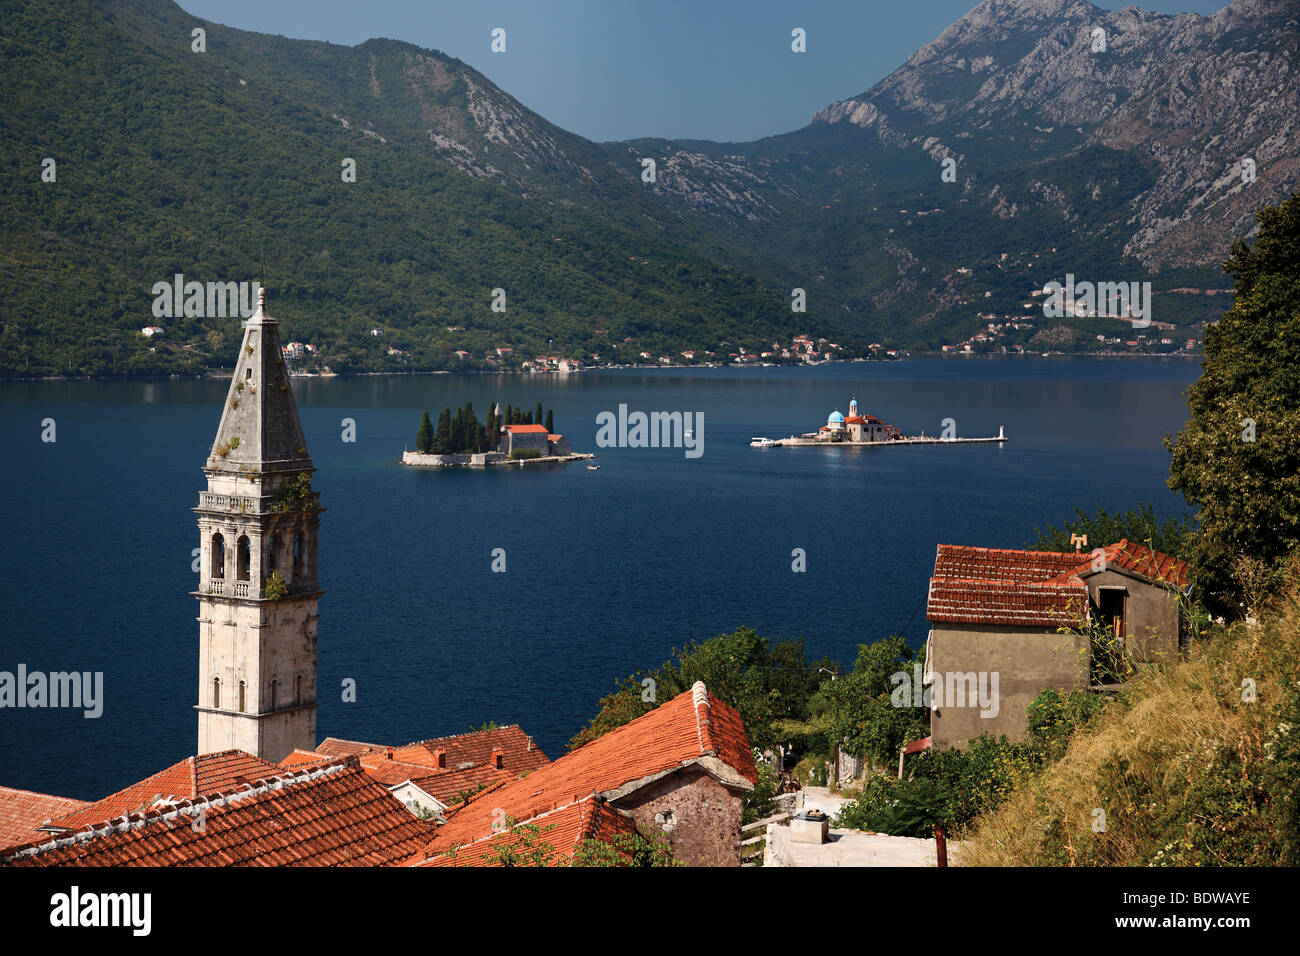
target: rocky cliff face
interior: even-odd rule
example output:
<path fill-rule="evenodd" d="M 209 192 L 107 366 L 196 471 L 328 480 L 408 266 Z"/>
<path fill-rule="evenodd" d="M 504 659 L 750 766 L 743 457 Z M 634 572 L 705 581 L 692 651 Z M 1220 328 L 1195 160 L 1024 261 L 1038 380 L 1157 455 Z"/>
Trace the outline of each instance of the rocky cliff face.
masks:
<path fill-rule="evenodd" d="M 1296 70 L 1300 31 L 1300 6 L 1286 0 L 1239 0 L 1212 16 L 1152 14 L 1131 7 L 1109 13 L 1081 0 L 987 0 L 907 59 L 905 65 L 864 95 L 833 104 L 813 117 L 813 124 L 848 124 L 872 132 L 887 146 L 960 153 L 964 140 L 1012 135 L 1028 149 L 1047 156 L 1084 143 L 1128 153 L 1155 167 L 1154 181 L 1127 196 L 1130 215 L 1121 225 L 1123 251 L 1152 268 L 1208 264 L 1221 259 L 1232 239 L 1253 229 L 1253 210 L 1264 201 L 1275 201 L 1300 185 L 1300 90 Z M 974 172 L 984 182 L 999 182 L 998 169 Z M 1253 161 L 1254 184 L 1243 180 L 1243 160 Z"/>

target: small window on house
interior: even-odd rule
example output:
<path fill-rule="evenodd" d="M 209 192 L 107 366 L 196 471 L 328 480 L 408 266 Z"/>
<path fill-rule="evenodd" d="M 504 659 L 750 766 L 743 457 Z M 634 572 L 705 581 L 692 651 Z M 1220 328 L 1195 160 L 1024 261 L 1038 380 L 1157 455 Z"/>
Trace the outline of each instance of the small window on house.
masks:
<path fill-rule="evenodd" d="M 211 541 L 210 578 L 224 580 L 225 576 L 225 559 L 224 536 L 218 532 L 213 534 Z"/>
<path fill-rule="evenodd" d="M 220 678 L 214 678 L 213 683 L 212 706 L 215 708 L 220 708 L 221 704 L 221 685 Z"/>
<path fill-rule="evenodd" d="M 246 535 L 241 535 L 237 542 L 237 579 L 241 581 L 249 581 L 251 572 L 251 556 L 249 540 Z"/>
<path fill-rule="evenodd" d="M 238 686 L 238 710 L 241 714 L 246 712 L 246 682 L 241 680 Z"/>
<path fill-rule="evenodd" d="M 246 369 L 246 380 L 251 380 L 253 372 L 251 367 Z"/>

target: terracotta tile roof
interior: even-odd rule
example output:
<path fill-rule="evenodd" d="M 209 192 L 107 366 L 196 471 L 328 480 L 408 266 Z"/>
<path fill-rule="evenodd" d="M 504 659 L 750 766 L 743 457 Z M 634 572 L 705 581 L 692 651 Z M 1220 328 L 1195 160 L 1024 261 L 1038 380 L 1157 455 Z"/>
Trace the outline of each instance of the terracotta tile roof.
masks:
<path fill-rule="evenodd" d="M 346 740 L 330 737 L 324 740 L 317 748 L 317 753 L 335 756 L 349 756 L 365 752 L 369 750 L 383 749 L 383 745 Z"/>
<path fill-rule="evenodd" d="M 277 773 L 277 766 L 238 749 L 190 757 L 126 788 L 52 821 L 52 825 L 71 829 L 108 820 L 150 805 L 157 799 L 175 801 L 228 790 L 244 782 L 268 777 Z"/>
<path fill-rule="evenodd" d="M 429 846 L 432 853 L 444 852 L 454 844 L 466 844 L 490 835 L 497 810 L 522 821 L 595 792 L 610 797 L 620 790 L 690 764 L 717 761 L 709 764 L 736 786 L 758 781 L 750 745 L 738 712 L 719 700 L 711 700 L 703 682 L 697 682 L 693 688 L 634 720 L 526 775 L 478 796 L 449 817 Z"/>
<path fill-rule="evenodd" d="M 546 434 L 547 431 L 544 425 L 532 424 L 526 424 L 522 425 L 507 425 L 506 430 L 514 434 Z"/>
<path fill-rule="evenodd" d="M 966 580 L 936 577 L 931 579 L 926 618 L 935 623 L 979 623 L 1058 628 L 1079 626 L 1085 620 L 1088 600 L 1087 586 L 1081 581 L 1059 584 L 1032 583 L 1011 581 Z"/>
<path fill-rule="evenodd" d="M 502 851 L 508 851 L 519 857 L 527 857 L 531 850 L 542 850 L 546 866 L 564 866 L 570 861 L 577 846 L 586 840 L 596 839 L 607 841 L 617 834 L 635 835 L 636 827 L 631 817 L 617 810 L 597 794 L 593 794 L 537 815 L 526 822 L 497 833 L 490 834 L 450 852 L 429 858 L 419 855 L 411 864 L 444 867 L 486 867 L 503 866 Z"/>
<path fill-rule="evenodd" d="M 394 760 L 423 766 L 428 769 L 459 770 L 488 763 L 495 750 L 502 751 L 502 769 L 519 773 L 536 769 L 549 763 L 549 758 L 517 724 L 417 741 L 398 747 L 328 738 L 317 747 L 317 753 L 337 756 L 390 751 Z M 439 750 L 444 754 L 441 767 L 437 760 Z"/>
<path fill-rule="evenodd" d="M 462 793 L 475 793 L 481 787 L 513 779 L 550 763 L 549 758 L 517 724 L 420 741 L 397 747 L 328 738 L 318 747 L 313 759 L 317 762 L 339 755 L 356 755 L 363 769 L 379 782 L 391 788 L 409 781 L 445 806 L 453 807 L 460 803 Z M 281 767 L 310 765 L 312 755 L 298 751 L 281 761 Z M 493 755 L 501 754 L 501 768 L 494 766 Z"/>
<path fill-rule="evenodd" d="M 1044 627 L 1078 627 L 1088 615 L 1088 593 L 1085 578 L 1103 569 L 1122 570 L 1166 586 L 1185 588 L 1188 578 L 1185 562 L 1126 540 L 1089 553 L 1031 551 L 938 545 L 934 575 L 930 582 L 927 618 L 936 623 L 973 623 Z"/>
<path fill-rule="evenodd" d="M 331 761 L 333 757 L 312 751 L 307 751 L 299 749 L 295 749 L 278 763 L 278 767 L 285 769 L 298 769 L 303 767 L 322 764 Z"/>
<path fill-rule="evenodd" d="M 1189 580 L 1188 567 L 1184 561 L 1122 538 L 1120 542 L 1081 556 L 1085 559 L 1076 565 L 1068 574 L 1084 576 L 1094 571 L 1106 569 L 1121 570 L 1147 579 L 1153 582 L 1182 589 L 1186 588 Z"/>
<path fill-rule="evenodd" d="M 86 801 L 0 786 L 0 849 L 20 844 L 40 838 L 37 828 L 52 818 L 67 814 L 87 805 Z"/>
<path fill-rule="evenodd" d="M 6 853 L 0 863 L 18 866 L 244 866 L 376 866 L 410 860 L 428 841 L 431 828 L 413 815 L 380 784 L 373 780 L 351 759 L 254 785 L 245 784 L 225 796 L 219 794 L 162 805 L 126 819 L 96 825 L 65 837 Z M 203 833 L 192 828 L 200 807 L 204 813 Z"/>
<path fill-rule="evenodd" d="M 453 808 L 461 802 L 463 793 L 475 794 L 481 788 L 518 779 L 520 774 L 492 768 L 484 765 L 465 769 L 437 773 L 421 777 L 413 777 L 412 782 L 445 806 Z"/>
<path fill-rule="evenodd" d="M 1042 552 L 974 547 L 940 544 L 937 549 L 934 577 L 970 580 L 1043 582 L 1061 573 L 1070 571 L 1080 565 L 1081 555 L 1076 553 Z"/>

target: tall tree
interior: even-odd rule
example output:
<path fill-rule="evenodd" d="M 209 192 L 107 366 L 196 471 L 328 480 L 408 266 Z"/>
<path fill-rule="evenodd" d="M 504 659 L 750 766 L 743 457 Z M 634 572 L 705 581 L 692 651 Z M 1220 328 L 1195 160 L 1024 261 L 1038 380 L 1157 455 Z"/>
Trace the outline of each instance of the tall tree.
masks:
<path fill-rule="evenodd" d="M 432 447 L 434 454 L 450 454 L 450 440 L 451 412 L 449 407 L 444 409 L 440 415 L 437 428 Z"/>
<path fill-rule="evenodd" d="M 497 442 L 497 433 L 498 429 L 496 419 L 496 406 L 494 402 L 489 408 L 484 429 L 486 446 L 484 450 L 489 451 L 494 450 Z"/>
<path fill-rule="evenodd" d="M 539 425 L 543 424 L 544 417 L 543 414 L 543 407 L 539 400 L 536 406 L 535 413 L 531 423 Z"/>
<path fill-rule="evenodd" d="M 1206 330 L 1202 375 L 1188 392 L 1190 415 L 1186 428 L 1165 443 L 1172 453 L 1169 486 L 1199 508 L 1200 531 L 1193 538 L 1192 555 L 1196 578 L 1208 607 L 1223 614 L 1240 610 L 1239 576 L 1252 561 L 1273 565 L 1300 545 L 1300 390 L 1300 193 L 1276 207 L 1265 207 L 1255 214 L 1260 227 L 1256 241 L 1236 240 L 1223 269 L 1235 278 L 1235 302 L 1220 322 Z"/>
<path fill-rule="evenodd" d="M 417 451 L 423 453 L 428 453 L 432 450 L 433 436 L 433 430 L 428 411 L 426 409 L 422 415 L 420 421 L 415 442 Z"/>
<path fill-rule="evenodd" d="M 546 412 L 545 424 L 548 434 L 554 434 L 553 409 L 551 409 Z"/>

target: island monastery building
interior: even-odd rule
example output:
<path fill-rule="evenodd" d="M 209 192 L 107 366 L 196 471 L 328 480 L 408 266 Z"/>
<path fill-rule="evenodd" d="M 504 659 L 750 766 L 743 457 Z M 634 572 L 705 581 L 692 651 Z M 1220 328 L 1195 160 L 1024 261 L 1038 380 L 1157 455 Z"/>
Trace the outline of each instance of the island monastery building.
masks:
<path fill-rule="evenodd" d="M 847 418 L 836 409 L 828 417 L 826 425 L 822 426 L 817 433 L 813 433 L 803 436 L 831 442 L 877 442 L 901 439 L 903 435 L 900 429 L 884 422 L 872 415 L 861 413 L 855 397 L 849 403 L 849 413 Z"/>

